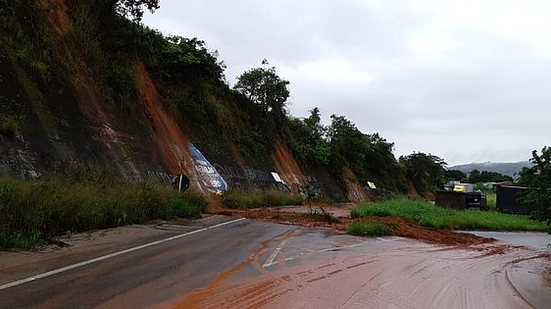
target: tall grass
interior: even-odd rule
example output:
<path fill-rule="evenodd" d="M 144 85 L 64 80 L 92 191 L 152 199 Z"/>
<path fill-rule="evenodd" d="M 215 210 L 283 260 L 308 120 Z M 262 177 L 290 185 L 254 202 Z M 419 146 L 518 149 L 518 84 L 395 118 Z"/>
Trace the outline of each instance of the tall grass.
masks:
<path fill-rule="evenodd" d="M 274 206 L 296 205 L 300 205 L 303 203 L 303 199 L 300 195 L 294 194 L 273 190 L 264 192 L 246 191 L 241 191 L 237 190 L 235 191 L 231 191 L 224 193 L 223 202 L 228 208 L 258 208 Z"/>
<path fill-rule="evenodd" d="M 0 134 L 4 135 L 8 137 L 12 138 L 17 135 L 20 131 L 21 129 L 21 125 L 22 121 L 20 117 L 10 116 L 3 116 L 5 117 L 0 117 Z"/>
<path fill-rule="evenodd" d="M 190 218 L 198 215 L 205 210 L 207 202 L 204 196 L 195 193 L 179 194 L 173 190 L 152 182 L 130 183 L 115 177 L 92 173 L 84 177 L 47 176 L 37 181 L 30 181 L 0 176 L 0 247 L 19 247 L 28 248 L 69 232 L 81 232 L 89 230 L 113 227 L 122 225 L 143 223 L 155 219 L 167 219 L 173 217 L 185 217 Z"/>
<path fill-rule="evenodd" d="M 352 235 L 361 236 L 385 236 L 392 235 L 392 231 L 386 224 L 377 222 L 354 222 L 348 226 L 347 233 Z"/>
<path fill-rule="evenodd" d="M 490 210 L 496 210 L 496 202 L 497 198 L 496 197 L 496 193 L 494 192 L 489 192 L 487 193 L 486 194 L 487 204 L 487 208 Z"/>
<path fill-rule="evenodd" d="M 506 231 L 510 230 L 525 231 L 549 231 L 549 226 L 544 222 L 536 221 L 529 218 L 529 216 L 504 214 L 492 211 L 456 210 L 441 208 L 423 201 L 400 199 L 396 199 L 361 205 L 352 210 L 352 217 L 356 218 L 367 216 L 390 216 L 401 217 L 413 220 L 421 225 L 433 228 L 454 230 L 458 229 L 465 230 L 487 230 Z"/>

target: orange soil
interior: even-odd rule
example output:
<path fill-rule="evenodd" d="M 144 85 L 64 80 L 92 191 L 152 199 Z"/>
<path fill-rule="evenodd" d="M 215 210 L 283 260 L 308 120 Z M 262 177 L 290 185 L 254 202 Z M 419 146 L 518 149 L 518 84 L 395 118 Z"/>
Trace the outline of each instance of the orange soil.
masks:
<path fill-rule="evenodd" d="M 304 174 L 298 163 L 297 163 L 286 144 L 281 138 L 282 137 L 277 137 L 275 143 L 274 151 L 271 156 L 277 171 L 281 178 L 291 187 L 294 192 L 298 192 L 298 186 L 302 183 L 305 178 Z"/>
<path fill-rule="evenodd" d="M 344 167 L 344 180 L 347 185 L 348 189 L 347 196 L 350 201 L 355 202 L 361 202 L 368 201 L 369 197 L 366 191 L 363 187 L 359 182 L 356 175 L 354 173 L 349 167 Z"/>
<path fill-rule="evenodd" d="M 296 225 L 319 228 L 340 232 L 346 232 L 346 223 L 350 220 L 338 218 L 334 223 L 323 220 L 321 216 L 314 215 L 307 213 L 281 212 L 269 209 L 261 209 L 241 210 L 233 209 L 231 210 L 227 209 L 225 210 L 220 210 L 213 212 L 217 214 L 235 216 L 243 217 L 256 220 L 260 220 L 284 224 Z"/>
<path fill-rule="evenodd" d="M 322 215 L 318 214 L 279 211 L 272 209 L 251 209 L 249 210 L 219 210 L 214 212 L 219 214 L 245 217 L 250 219 L 261 220 L 284 224 L 291 224 L 330 230 L 341 233 L 345 233 L 349 224 L 356 222 L 381 222 L 390 227 L 394 235 L 424 241 L 429 243 L 445 245 L 460 246 L 476 245 L 494 242 L 494 239 L 480 237 L 471 234 L 442 230 L 438 230 L 424 227 L 410 220 L 397 217 L 367 217 L 359 219 L 352 219 L 349 217 L 344 217 L 334 218 L 334 222 L 329 222 Z M 329 213 L 331 213 L 330 207 L 327 207 Z"/>
<path fill-rule="evenodd" d="M 68 9 L 64 0 L 40 0 L 43 6 L 48 9 L 48 19 L 54 29 L 58 35 L 57 42 L 60 48 L 58 50 L 58 57 L 64 62 L 72 77 L 72 82 L 78 101 L 80 110 L 93 123 L 97 124 L 99 139 L 111 152 L 112 158 L 118 164 L 125 164 L 122 170 L 131 174 L 136 174 L 137 170 L 127 156 L 126 151 L 122 148 L 121 135 L 114 126 L 118 121 L 113 117 L 114 113 L 109 111 L 109 105 L 101 91 L 99 90 L 88 66 L 83 60 L 78 51 L 73 48 L 68 44 L 66 35 L 72 31 L 73 25 L 73 21 L 68 13 Z"/>
<path fill-rule="evenodd" d="M 205 299 L 206 301 L 209 295 L 214 294 L 222 285 L 226 281 L 234 275 L 243 269 L 248 263 L 248 261 L 244 261 L 239 263 L 231 268 L 221 273 L 214 277 L 206 288 L 202 289 L 198 289 L 191 293 L 186 296 L 183 301 L 186 305 L 181 308 L 192 309 L 198 308 L 203 308 Z"/>
<path fill-rule="evenodd" d="M 155 135 L 156 142 L 166 165 L 170 172 L 175 174 L 184 173 L 189 173 L 193 166 L 192 158 L 189 152 L 188 141 L 186 137 L 174 119 L 168 115 L 162 103 L 161 98 L 143 63 L 141 62 L 137 65 L 136 77 L 140 100 L 146 109 L 152 125 Z"/>
<path fill-rule="evenodd" d="M 494 242 L 495 239 L 480 237 L 472 234 L 456 232 L 445 230 L 438 230 L 424 227 L 410 220 L 397 217 L 366 217 L 358 220 L 364 222 L 381 222 L 390 227 L 394 235 L 403 237 L 416 239 L 435 244 L 452 245 L 476 245 Z"/>
<path fill-rule="evenodd" d="M 53 26 L 55 31 L 60 35 L 65 35 L 69 33 L 73 28 L 73 23 L 67 12 L 67 8 L 64 0 L 40 0 L 41 4 L 48 9 L 48 18 L 50 22 Z"/>

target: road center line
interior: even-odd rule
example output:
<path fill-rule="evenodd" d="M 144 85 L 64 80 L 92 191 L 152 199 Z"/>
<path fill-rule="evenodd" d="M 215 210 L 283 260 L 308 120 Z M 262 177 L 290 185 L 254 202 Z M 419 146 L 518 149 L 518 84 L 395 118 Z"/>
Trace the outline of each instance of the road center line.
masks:
<path fill-rule="evenodd" d="M 245 218 L 241 218 L 239 219 L 233 220 L 221 223 L 181 234 L 142 245 L 124 250 L 105 255 L 92 259 L 57 269 L 20 280 L 14 281 L 0 286 L 0 291 L 6 289 L 51 276 L 74 269 L 78 268 L 118 256 L 139 250 L 156 245 L 206 231 L 245 220 Z"/>

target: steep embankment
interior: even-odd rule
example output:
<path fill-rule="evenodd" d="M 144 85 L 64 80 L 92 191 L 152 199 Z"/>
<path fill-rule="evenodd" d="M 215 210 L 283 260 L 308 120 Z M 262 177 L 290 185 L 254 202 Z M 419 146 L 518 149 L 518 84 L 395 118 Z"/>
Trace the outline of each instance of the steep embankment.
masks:
<path fill-rule="evenodd" d="M 102 2 L 85 3 L 60 0 L 26 0 L 9 4 L 16 16 L 0 18 L 2 28 L 14 28 L 13 32 L 0 33 L 0 46 L 0 121 L 13 124 L 9 132 L 0 131 L 0 172 L 34 178 L 43 173 L 71 164 L 115 167 L 126 177 L 139 178 L 154 176 L 168 182 L 172 174 L 187 174 L 195 188 L 203 192 L 225 189 L 254 189 L 284 188 L 271 173 L 276 172 L 292 191 L 298 192 L 304 187 L 314 187 L 322 195 L 339 200 L 346 196 L 330 173 L 320 168 L 313 168 L 295 158 L 286 140 L 281 137 L 281 122 L 275 121 L 258 106 L 229 88 L 221 78 L 222 67 L 199 40 L 182 40 L 171 41 L 157 33 L 119 17 Z M 367 200 L 368 196 L 352 171 L 345 172 L 349 200 Z M 214 144 L 209 136 L 217 139 Z M 201 145 L 201 151 L 194 145 Z"/>
<path fill-rule="evenodd" d="M 306 178 L 301 168 L 291 153 L 289 149 L 282 139 L 278 137 L 274 145 L 274 149 L 272 155 L 272 159 L 274 163 L 276 170 L 284 181 L 295 191 L 299 191 L 300 184 L 307 182 Z"/>
<path fill-rule="evenodd" d="M 64 0 L 41 0 L 42 3 L 49 8 L 48 15 L 48 19 L 57 34 L 55 38 L 58 48 L 56 48 L 57 56 L 61 62 L 65 64 L 71 76 L 71 83 L 80 109 L 83 114 L 90 122 L 94 131 L 93 136 L 108 149 L 106 153 L 111 161 L 115 163 L 123 174 L 130 175 L 140 175 L 138 171 L 125 148 L 131 147 L 132 143 L 127 143 L 134 138 L 125 134 L 120 127 L 123 122 L 117 114 L 112 106 L 108 103 L 106 96 L 98 89 L 98 86 L 90 72 L 91 70 L 83 59 L 78 50 L 71 48 L 69 40 L 69 36 L 73 27 L 73 22 L 68 13 Z"/>
<path fill-rule="evenodd" d="M 347 196 L 348 200 L 355 202 L 367 201 L 369 198 L 365 188 L 360 184 L 358 178 L 350 168 L 346 167 L 344 169 L 344 181 L 348 189 L 347 192 Z"/>

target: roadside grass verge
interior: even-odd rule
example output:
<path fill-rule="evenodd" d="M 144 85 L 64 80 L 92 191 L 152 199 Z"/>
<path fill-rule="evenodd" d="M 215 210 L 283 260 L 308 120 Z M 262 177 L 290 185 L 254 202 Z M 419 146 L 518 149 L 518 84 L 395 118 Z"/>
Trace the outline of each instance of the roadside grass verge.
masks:
<path fill-rule="evenodd" d="M 347 229 L 347 233 L 352 235 L 361 236 L 388 236 L 393 234 L 392 230 L 384 223 L 376 222 L 354 222 L 349 225 Z"/>
<path fill-rule="evenodd" d="M 437 229 L 454 230 L 482 230 L 505 231 L 549 231 L 549 227 L 545 222 L 533 220 L 528 216 L 505 214 L 493 211 L 483 211 L 467 210 L 463 211 L 441 208 L 424 201 L 401 199 L 390 200 L 377 202 L 361 205 L 352 210 L 351 214 L 353 218 L 372 216 L 384 217 L 389 216 L 407 218 L 423 226 Z"/>
<path fill-rule="evenodd" d="M 224 193 L 223 200 L 223 204 L 232 209 L 241 208 L 258 208 L 275 206 L 298 205 L 302 205 L 303 199 L 300 195 L 284 192 L 273 190 L 262 192 L 248 191 L 232 190 Z"/>
<path fill-rule="evenodd" d="M 75 233 L 124 225 L 144 223 L 156 219 L 167 219 L 175 217 L 193 218 L 206 210 L 207 201 L 204 196 L 193 192 L 180 194 L 171 189 L 154 182 L 126 182 L 122 178 L 107 174 L 92 173 L 86 177 L 76 177 L 64 175 L 49 175 L 33 181 L 0 176 L 0 248 L 29 248 L 52 241 L 56 237 L 69 233 Z"/>

